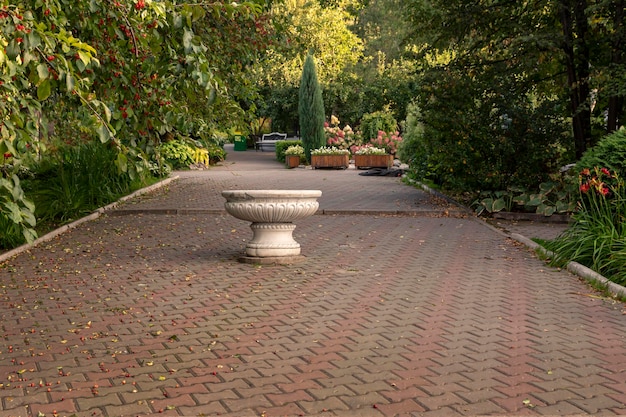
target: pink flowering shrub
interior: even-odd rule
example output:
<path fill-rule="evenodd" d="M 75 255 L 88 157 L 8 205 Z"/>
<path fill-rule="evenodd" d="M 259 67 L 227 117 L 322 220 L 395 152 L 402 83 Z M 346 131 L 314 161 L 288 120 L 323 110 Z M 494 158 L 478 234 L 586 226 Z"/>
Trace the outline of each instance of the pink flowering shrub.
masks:
<path fill-rule="evenodd" d="M 398 147 L 402 139 L 398 131 L 390 133 L 380 130 L 375 138 L 362 138 L 361 132 L 355 132 L 349 125 L 345 125 L 343 128 L 339 127 L 340 122 L 336 116 L 332 116 L 330 122 L 325 122 L 324 129 L 326 136 L 326 142 L 327 146 L 350 150 L 351 154 L 355 154 L 361 149 L 369 147 L 374 147 L 384 149 L 388 154 L 395 155 Z"/>
<path fill-rule="evenodd" d="M 332 116 L 330 123 L 326 122 L 324 126 L 324 130 L 326 135 L 326 144 L 331 147 L 335 147 L 341 149 L 348 149 L 359 142 L 358 136 L 349 125 L 346 125 L 342 128 L 339 127 L 339 121 L 336 116 Z"/>
<path fill-rule="evenodd" d="M 397 130 L 393 133 L 388 133 L 383 131 L 379 131 L 377 137 L 369 140 L 371 145 L 380 148 L 384 148 L 390 154 L 395 155 L 402 138 Z"/>

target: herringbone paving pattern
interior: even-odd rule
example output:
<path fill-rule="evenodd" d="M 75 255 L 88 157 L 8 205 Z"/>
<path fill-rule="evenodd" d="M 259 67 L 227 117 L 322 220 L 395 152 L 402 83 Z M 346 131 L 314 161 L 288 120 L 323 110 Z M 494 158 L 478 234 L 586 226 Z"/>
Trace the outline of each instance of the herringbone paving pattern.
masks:
<path fill-rule="evenodd" d="M 260 266 L 236 262 L 251 234 L 247 224 L 222 213 L 199 213 L 202 207 L 218 210 L 219 190 L 198 180 L 208 173 L 179 179 L 154 198 L 141 198 L 131 206 L 145 211 L 100 217 L 4 263 L 0 269 L 2 333 L 0 344 L 0 416 L 264 416 L 335 415 L 339 416 L 610 415 L 626 414 L 626 313 L 625 305 L 603 298 L 570 273 L 548 267 L 524 247 L 472 218 L 442 214 L 455 209 L 430 200 L 427 195 L 387 178 L 379 178 L 401 203 L 385 203 L 372 194 L 358 203 L 325 202 L 327 209 L 366 208 L 357 214 L 319 214 L 298 223 L 295 235 L 307 260 L 292 266 Z M 286 174 L 325 176 L 318 188 L 331 195 L 348 188 L 338 177 L 354 181 L 355 172 L 271 171 L 284 182 Z M 203 200 L 187 214 L 167 215 L 150 213 L 150 207 L 185 207 L 172 200 L 194 201 Z M 397 206 L 415 203 L 423 215 L 389 215 Z M 235 185 L 259 188 L 258 176 Z"/>

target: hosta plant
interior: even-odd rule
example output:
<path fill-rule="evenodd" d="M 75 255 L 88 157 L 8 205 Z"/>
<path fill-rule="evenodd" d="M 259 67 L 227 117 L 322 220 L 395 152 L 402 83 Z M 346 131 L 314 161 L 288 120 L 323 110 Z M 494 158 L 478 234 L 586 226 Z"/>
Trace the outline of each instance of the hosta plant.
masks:
<path fill-rule="evenodd" d="M 538 190 L 534 191 L 530 191 L 522 187 L 511 187 L 507 190 L 481 192 L 478 199 L 472 203 L 478 216 L 486 212 L 490 214 L 505 211 L 510 211 L 532 213 L 540 214 L 546 216 L 550 216 L 554 214 L 568 214 L 573 212 L 576 208 L 577 196 L 576 185 L 568 178 L 564 178 L 557 181 L 552 181 L 541 183 Z"/>

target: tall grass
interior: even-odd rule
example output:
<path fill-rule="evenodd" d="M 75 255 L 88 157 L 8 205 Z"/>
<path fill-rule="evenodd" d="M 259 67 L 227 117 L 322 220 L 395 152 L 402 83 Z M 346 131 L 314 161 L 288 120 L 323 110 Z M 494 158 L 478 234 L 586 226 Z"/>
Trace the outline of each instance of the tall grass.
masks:
<path fill-rule="evenodd" d="M 580 179 L 580 195 L 579 208 L 573 217 L 573 224 L 556 239 L 546 245 L 549 250 L 553 251 L 556 255 L 553 263 L 561 266 L 570 261 L 575 261 L 596 271 L 608 279 L 621 285 L 626 285 L 626 190 L 623 179 L 605 169 L 596 168 L 592 170 L 586 169 L 581 172 Z"/>
<path fill-rule="evenodd" d="M 119 172 L 115 162 L 117 155 L 117 151 L 97 141 L 60 149 L 54 156 L 40 162 L 34 169 L 36 178 L 27 183 L 27 188 L 36 206 L 35 212 L 37 219 L 46 222 L 63 223 L 81 216 L 113 201 L 139 187 L 144 179 L 139 179 L 134 183 L 127 174 Z"/>

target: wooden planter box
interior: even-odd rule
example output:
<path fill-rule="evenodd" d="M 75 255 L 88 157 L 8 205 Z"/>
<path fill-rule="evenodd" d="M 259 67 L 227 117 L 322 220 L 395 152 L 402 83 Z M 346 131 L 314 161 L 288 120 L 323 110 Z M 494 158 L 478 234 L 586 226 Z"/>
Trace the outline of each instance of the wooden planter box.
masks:
<path fill-rule="evenodd" d="M 314 169 L 319 168 L 339 168 L 344 169 L 348 168 L 349 164 L 349 157 L 348 153 L 343 155 L 311 155 L 311 165 Z"/>
<path fill-rule="evenodd" d="M 383 155 L 355 155 L 354 158 L 355 166 L 357 169 L 368 168 L 390 168 L 393 163 L 393 156 L 389 154 Z"/>
<path fill-rule="evenodd" d="M 295 168 L 299 166 L 300 164 L 300 156 L 298 155 L 285 155 L 285 161 L 288 168 Z"/>

